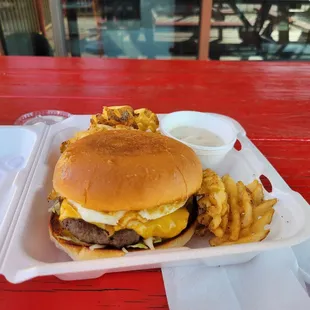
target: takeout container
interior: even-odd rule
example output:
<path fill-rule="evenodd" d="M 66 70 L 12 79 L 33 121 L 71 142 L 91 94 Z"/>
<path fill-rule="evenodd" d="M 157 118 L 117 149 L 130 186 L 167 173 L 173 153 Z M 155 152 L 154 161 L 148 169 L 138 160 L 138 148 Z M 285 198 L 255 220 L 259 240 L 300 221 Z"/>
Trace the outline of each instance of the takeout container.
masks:
<path fill-rule="evenodd" d="M 216 114 L 191 111 L 180 111 L 168 114 L 160 121 L 160 131 L 167 136 L 175 139 L 191 147 L 202 162 L 204 168 L 216 168 L 222 162 L 229 151 L 233 148 L 237 138 L 238 130 L 234 125 L 234 120 L 226 116 Z M 205 129 L 220 137 L 224 143 L 222 146 L 205 146 L 194 144 L 180 140 L 171 133 L 172 130 L 182 126 Z"/>
<path fill-rule="evenodd" d="M 34 125 L 39 123 L 43 123 L 47 125 L 52 125 L 65 119 L 71 116 L 71 114 L 67 112 L 63 111 L 55 110 L 39 110 L 41 111 L 37 111 L 29 112 L 20 116 L 15 122 L 14 124 L 17 125 Z"/>
<path fill-rule="evenodd" d="M 211 266 L 242 263 L 251 259 L 263 251 L 281 247 L 285 247 L 300 243 L 310 237 L 310 207 L 301 195 L 291 190 L 267 160 L 246 136 L 242 127 L 237 122 L 232 121 L 242 148 L 239 152 L 233 148 L 227 154 L 221 165 L 215 170 L 221 175 L 228 173 L 235 179 L 248 183 L 262 175 L 266 176 L 272 184 L 272 193 L 265 192 L 266 199 L 274 197 L 279 199 L 271 226 L 271 232 L 263 242 L 219 247 L 209 247 L 208 238 L 194 237 L 186 246 L 179 248 L 153 251 L 147 250 L 128 254 L 124 257 L 101 259 L 91 261 L 73 261 L 49 240 L 48 227 L 49 218 L 47 196 L 51 192 L 53 170 L 60 154 L 59 147 L 62 142 L 72 137 L 75 132 L 89 127 L 90 115 L 83 116 L 74 116 L 53 125 L 47 125 L 42 123 L 31 126 L 6 126 L 0 127 L 0 138 L 1 142 L 0 159 L 0 273 L 4 275 L 8 281 L 15 283 L 22 282 L 37 276 L 54 275 L 63 280 L 85 279 L 98 277 L 108 272 L 175 266 L 187 264 L 201 264 Z M 160 119 L 164 116 L 159 114 Z"/>

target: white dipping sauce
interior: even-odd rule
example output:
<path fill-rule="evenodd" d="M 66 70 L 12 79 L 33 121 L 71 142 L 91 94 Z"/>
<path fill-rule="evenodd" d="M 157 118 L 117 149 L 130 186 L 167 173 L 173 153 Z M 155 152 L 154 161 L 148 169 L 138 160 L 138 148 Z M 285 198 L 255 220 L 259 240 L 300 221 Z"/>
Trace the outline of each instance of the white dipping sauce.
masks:
<path fill-rule="evenodd" d="M 198 128 L 186 126 L 182 126 L 174 128 L 170 132 L 170 134 L 178 139 L 187 143 L 203 146 L 214 147 L 221 146 L 225 144 L 221 137 L 218 136 L 214 133 L 206 129 L 202 128 Z"/>

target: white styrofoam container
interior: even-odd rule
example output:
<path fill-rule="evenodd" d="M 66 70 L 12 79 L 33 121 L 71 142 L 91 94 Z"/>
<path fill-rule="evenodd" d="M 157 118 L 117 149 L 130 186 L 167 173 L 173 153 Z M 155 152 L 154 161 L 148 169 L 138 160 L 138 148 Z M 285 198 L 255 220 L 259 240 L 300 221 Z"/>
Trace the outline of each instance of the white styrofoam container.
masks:
<path fill-rule="evenodd" d="M 0 159 L 0 271 L 11 283 L 19 283 L 37 276 L 54 275 L 63 280 L 69 280 L 95 278 L 109 272 L 176 266 L 197 263 L 212 266 L 241 263 L 248 261 L 263 251 L 297 244 L 310 238 L 310 207 L 301 195 L 291 190 L 281 177 L 267 160 L 246 136 L 244 129 L 236 121 L 231 120 L 238 132 L 238 139 L 242 146 L 242 151 L 231 150 L 217 171 L 221 175 L 228 173 L 235 179 L 248 183 L 262 175 L 266 176 L 272 184 L 272 193 L 265 192 L 266 198 L 277 197 L 279 201 L 275 208 L 276 211 L 271 226 L 271 231 L 266 240 L 256 243 L 218 247 L 210 247 L 207 238 L 195 237 L 185 246 L 181 248 L 131 253 L 119 258 L 100 259 L 91 261 L 73 261 L 63 252 L 56 248 L 54 244 L 49 240 L 48 227 L 49 218 L 47 196 L 52 188 L 52 176 L 54 167 L 59 156 L 59 147 L 61 143 L 71 137 L 76 131 L 88 128 L 90 115 L 74 116 L 52 126 L 42 124 L 31 126 L 11 126 L 0 127 L 0 138 L 1 144 Z"/>

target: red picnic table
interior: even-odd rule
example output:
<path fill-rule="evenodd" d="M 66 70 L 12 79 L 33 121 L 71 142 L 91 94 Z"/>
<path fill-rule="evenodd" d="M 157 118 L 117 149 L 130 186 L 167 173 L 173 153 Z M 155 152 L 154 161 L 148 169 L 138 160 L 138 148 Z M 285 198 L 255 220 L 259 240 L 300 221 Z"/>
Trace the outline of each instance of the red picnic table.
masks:
<path fill-rule="evenodd" d="M 235 118 L 245 127 L 249 136 L 294 190 L 299 191 L 310 203 L 310 163 L 308 159 L 310 150 L 310 63 L 232 62 L 115 60 L 54 58 L 0 57 L 0 125 L 12 124 L 19 115 L 30 111 L 46 109 L 57 109 L 79 114 L 87 114 L 100 112 L 103 105 L 131 105 L 135 108 L 146 107 L 156 112 L 166 113 L 178 110 L 195 110 L 222 113 Z M 97 279 L 67 282 L 62 281 L 53 276 L 39 278 L 20 284 L 14 285 L 7 282 L 4 277 L 0 276 L 0 309 L 32 309 L 81 308 L 94 309 L 100 308 L 143 309 L 169 309 L 160 269 L 142 271 L 107 274 Z"/>

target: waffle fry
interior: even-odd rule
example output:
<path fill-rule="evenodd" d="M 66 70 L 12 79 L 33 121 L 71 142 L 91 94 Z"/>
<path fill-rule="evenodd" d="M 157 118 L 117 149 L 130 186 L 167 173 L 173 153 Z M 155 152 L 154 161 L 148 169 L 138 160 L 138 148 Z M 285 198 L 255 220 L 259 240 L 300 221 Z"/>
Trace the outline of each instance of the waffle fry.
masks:
<path fill-rule="evenodd" d="M 210 169 L 206 169 L 203 173 L 203 180 L 201 189 L 198 192 L 199 195 L 203 195 L 203 197 L 198 200 L 199 210 L 200 216 L 198 216 L 198 223 L 202 225 L 207 225 L 201 220 L 205 218 L 201 215 L 207 214 L 209 220 L 208 229 L 214 234 L 219 237 L 223 236 L 227 226 L 226 216 L 228 213 L 227 195 L 225 191 L 225 187 L 222 180 L 215 172 Z M 225 218 L 224 223 L 222 223 L 222 218 Z M 201 236 L 202 232 L 199 233 Z"/>
<path fill-rule="evenodd" d="M 213 171 L 208 169 L 203 172 L 203 182 L 198 194 L 203 196 L 198 200 L 199 210 L 198 222 L 200 225 L 197 231 L 198 235 L 202 236 L 209 231 L 214 235 L 209 242 L 211 246 L 228 245 L 263 241 L 271 231 L 265 227 L 271 223 L 274 213 L 273 207 L 277 203 L 277 199 L 264 200 L 263 185 L 256 180 L 246 186 L 240 181 L 236 183 L 229 175 L 225 175 L 222 179 Z"/>
<path fill-rule="evenodd" d="M 152 132 L 156 132 L 158 128 L 159 124 L 159 121 L 156 114 L 149 110 L 144 108 L 140 109 L 138 109 L 134 111 L 135 122 L 136 122 L 138 129 L 144 131 L 151 130 Z"/>
<path fill-rule="evenodd" d="M 103 110 L 101 114 L 92 115 L 90 121 L 90 126 L 87 130 L 81 131 L 76 133 L 75 136 L 68 140 L 63 142 L 60 147 L 61 153 L 64 152 L 69 145 L 84 137 L 97 132 L 105 130 L 135 130 L 150 131 L 155 132 L 158 130 L 159 122 L 156 114 L 149 110 L 144 108 L 139 109 L 135 110 L 130 106 L 113 106 L 111 107 L 103 107 Z"/>
<path fill-rule="evenodd" d="M 137 125 L 136 124 L 134 116 L 133 117 L 134 112 L 133 108 L 129 106 L 115 106 L 113 107 L 104 107 L 103 110 L 102 114 L 96 114 L 94 118 L 93 116 L 91 119 L 91 125 L 95 126 L 98 124 L 108 125 L 109 126 L 114 127 L 118 125 L 123 125 L 128 127 L 132 127 L 136 129 L 138 129 Z"/>

